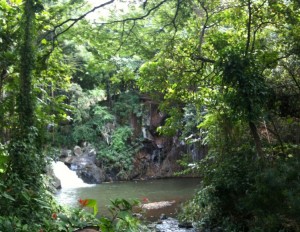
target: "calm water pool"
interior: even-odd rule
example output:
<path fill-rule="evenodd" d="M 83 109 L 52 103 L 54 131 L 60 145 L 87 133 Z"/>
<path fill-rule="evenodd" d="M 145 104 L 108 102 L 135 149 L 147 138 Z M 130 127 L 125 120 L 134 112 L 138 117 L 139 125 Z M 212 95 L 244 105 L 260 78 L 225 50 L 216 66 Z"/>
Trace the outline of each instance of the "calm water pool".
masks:
<path fill-rule="evenodd" d="M 78 199 L 81 198 L 83 199 L 90 198 L 97 200 L 100 214 L 108 215 L 108 211 L 105 206 L 110 204 L 110 199 L 123 198 L 128 200 L 133 199 L 138 199 L 142 201 L 146 197 L 150 202 L 165 201 L 175 201 L 174 205 L 161 209 L 147 211 L 146 216 L 149 220 L 156 220 L 164 212 L 168 217 L 176 214 L 181 204 L 188 199 L 190 199 L 201 182 L 199 178 L 173 178 L 169 179 L 165 179 L 142 181 L 119 182 L 111 183 L 105 183 L 98 185 L 93 185 L 89 187 L 69 188 L 62 189 L 57 193 L 56 197 L 59 203 L 69 206 L 76 207 L 78 206 Z"/>

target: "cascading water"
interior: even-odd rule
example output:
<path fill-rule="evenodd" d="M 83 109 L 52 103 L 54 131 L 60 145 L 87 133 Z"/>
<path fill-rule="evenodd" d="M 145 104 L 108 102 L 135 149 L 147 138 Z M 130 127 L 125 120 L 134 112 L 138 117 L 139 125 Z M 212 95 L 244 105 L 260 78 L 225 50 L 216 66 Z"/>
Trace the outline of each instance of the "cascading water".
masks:
<path fill-rule="evenodd" d="M 86 187 L 95 186 L 92 184 L 87 184 L 83 182 L 83 180 L 78 177 L 75 171 L 70 170 L 63 162 L 59 161 L 57 162 L 53 162 L 52 165 L 53 171 L 56 177 L 61 181 L 61 185 L 63 189 L 66 188 L 73 188 Z"/>

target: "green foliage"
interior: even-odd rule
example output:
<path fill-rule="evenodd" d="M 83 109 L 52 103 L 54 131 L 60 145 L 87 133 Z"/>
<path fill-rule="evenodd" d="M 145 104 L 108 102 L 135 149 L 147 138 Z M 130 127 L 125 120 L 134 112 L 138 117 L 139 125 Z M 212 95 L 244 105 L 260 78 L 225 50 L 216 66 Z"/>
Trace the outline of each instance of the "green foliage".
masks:
<path fill-rule="evenodd" d="M 4 183 L 0 182 L 0 188 L 1 192 L 0 197 L 1 206 L 0 225 L 0 231 L 14 231 L 18 232 L 31 231 L 55 231 L 66 232 L 90 226 L 95 226 L 99 228 L 103 231 L 111 232 L 116 231 L 148 231 L 143 226 L 138 219 L 132 216 L 133 207 L 139 204 L 138 200 L 130 202 L 124 199 L 120 199 L 112 200 L 109 209 L 111 215 L 110 217 L 96 216 L 98 212 L 97 201 L 93 199 L 80 200 L 84 203 L 81 208 L 63 208 L 57 205 L 52 195 L 47 191 L 33 196 L 28 190 L 28 186 L 19 186 L 22 184 L 22 180 L 15 178 L 13 187 L 10 183 Z M 20 197 L 24 197 L 27 201 L 26 205 L 20 205 Z M 86 207 L 94 209 L 92 214 L 82 208 Z M 20 196 L 15 195 L 16 191 L 22 191 Z"/>
<path fill-rule="evenodd" d="M 98 150 L 98 158 L 101 162 L 104 168 L 108 170 L 114 169 L 120 177 L 127 179 L 133 167 L 133 157 L 139 148 L 139 143 L 133 136 L 133 129 L 129 125 L 132 116 L 142 117 L 142 109 L 138 95 L 134 93 L 130 92 L 123 93 L 115 99 L 111 108 L 105 106 L 105 95 L 103 90 L 99 89 L 95 89 L 86 91 L 82 91 L 80 85 L 72 84 L 70 95 L 72 94 L 71 103 L 73 107 L 73 124 L 60 127 L 60 132 L 55 137 L 55 145 L 58 146 L 64 145 L 71 146 L 75 143 L 80 144 L 83 142 L 88 142 L 94 145 Z"/>
<path fill-rule="evenodd" d="M 98 212 L 98 210 L 97 201 L 93 199 L 87 199 L 88 203 L 87 202 L 86 207 L 89 207 L 93 209 L 93 213 L 95 217 L 96 216 Z"/>
<path fill-rule="evenodd" d="M 95 144 L 100 150 L 99 157 L 104 166 L 117 170 L 118 174 L 127 177 L 132 167 L 133 155 L 139 147 L 133 138 L 128 116 L 133 115 L 139 117 L 143 114 L 138 95 L 131 92 L 137 90 L 137 86 L 160 103 L 160 110 L 169 117 L 158 131 L 170 135 L 181 134 L 183 138 L 195 138 L 210 148 L 210 155 L 192 170 L 201 170 L 204 178 L 203 187 L 197 195 L 187 213 L 202 226 L 221 227 L 228 231 L 250 230 L 255 231 L 299 230 L 299 199 L 297 195 L 299 178 L 297 173 L 299 148 L 299 74 L 300 34 L 299 3 L 295 1 L 193 1 L 161 1 L 147 1 L 143 4 L 130 3 L 130 8 L 118 15 L 116 11 L 92 24 L 87 19 L 76 20 L 89 6 L 82 1 L 53 1 L 38 3 L 32 1 L 0 0 L 0 133 L 1 137 L 0 158 L 1 187 L 1 231 L 39 231 L 41 223 L 46 223 L 51 211 L 43 191 L 41 177 L 45 164 L 42 149 L 43 137 L 48 136 L 57 147 L 87 141 Z M 61 214 L 57 225 L 48 219 L 52 231 L 74 229 L 77 221 L 82 221 L 79 211 L 65 216 Z M 260 154 L 259 160 L 254 160 L 253 143 Z M 55 126 L 49 134 L 44 130 L 50 124 Z M 69 86 L 70 80 L 80 84 L 83 90 L 77 85 Z M 125 17 L 130 18 L 120 23 L 112 23 L 113 19 L 119 22 Z M 29 217 L 31 224 L 23 224 Z M 103 223 L 111 223 L 106 218 Z"/>
<path fill-rule="evenodd" d="M 93 199 L 85 199 L 80 201 L 84 204 L 81 204 L 82 208 L 78 209 L 70 209 L 61 213 L 56 213 L 54 218 L 52 214 L 52 219 L 51 223 L 45 225 L 45 231 L 72 231 L 76 229 L 92 226 L 99 228 L 104 232 L 125 231 L 130 231 L 134 232 L 143 231 L 139 229 L 143 227 L 139 220 L 132 216 L 132 208 L 140 203 L 136 201 L 130 202 L 124 199 L 116 199 L 111 201 L 111 205 L 108 206 L 111 214 L 110 217 L 103 217 L 105 216 L 96 217 L 98 210 L 97 205 L 97 201 Z M 93 215 L 84 210 L 85 207 L 93 209 Z"/>
<path fill-rule="evenodd" d="M 244 56 L 242 52 L 238 50 L 236 52 L 235 50 L 231 51 L 227 51 L 221 59 L 222 78 L 224 89 L 224 102 L 228 104 L 236 118 L 243 119 L 250 121 L 256 121 L 262 113 L 262 112 L 265 107 L 265 102 L 268 101 L 267 98 L 268 94 L 264 78 L 261 74 L 261 68 L 259 65 L 259 60 L 254 57 Z"/>
<path fill-rule="evenodd" d="M 117 175 L 123 178 L 128 179 L 130 171 L 132 171 L 133 165 L 134 155 L 138 149 L 138 144 L 131 143 L 132 128 L 126 126 L 122 126 L 124 127 L 119 127 L 114 130 L 110 136 L 108 142 L 99 144 L 99 151 L 98 158 L 102 161 L 104 165 L 108 170 L 112 168 L 117 169 Z"/>
<path fill-rule="evenodd" d="M 147 231 L 147 229 L 142 227 L 140 223 L 138 219 L 132 216 L 132 211 L 134 206 L 136 206 L 140 203 L 137 200 L 130 202 L 124 199 L 114 199 L 116 200 L 111 200 L 111 205 L 109 206 L 109 210 L 111 214 L 111 220 L 110 220 L 106 218 L 102 218 L 101 217 L 99 226 L 101 230 L 105 232 L 122 231 L 131 231 L 133 232 L 142 231 L 141 228 L 145 231 Z"/>
<path fill-rule="evenodd" d="M 9 158 L 8 156 L 7 149 L 4 145 L 0 143 L 0 177 L 2 172 L 3 174 L 6 170 L 8 165 L 8 158 Z"/>
<path fill-rule="evenodd" d="M 141 117 L 143 113 L 142 108 L 142 106 L 140 102 L 140 96 L 134 92 L 124 92 L 126 93 L 121 93 L 120 95 L 114 103 L 112 109 L 113 114 L 117 116 L 118 121 L 122 123 L 128 123 L 129 117 L 129 116 L 133 114 L 137 116 L 137 117 Z"/>
<path fill-rule="evenodd" d="M 61 209 L 55 202 L 52 194 L 47 189 L 48 182 L 44 178 L 42 186 L 35 186 L 38 184 L 33 182 L 29 184 L 26 182 L 16 174 L 11 174 L 8 178 L 4 179 L 3 176 L 0 181 L 0 202 L 1 206 L 0 223 L 0 231 L 39 231 L 49 221 L 51 221 L 51 214 Z"/>
<path fill-rule="evenodd" d="M 299 166 L 299 158 L 287 158 L 283 159 L 279 157 L 272 163 L 261 161 L 256 161 L 251 158 L 254 154 L 245 151 L 240 153 L 233 153 L 220 156 L 212 153 L 198 164 L 198 171 L 205 174 L 203 177 L 202 187 L 191 201 L 187 203 L 180 217 L 184 221 L 192 221 L 196 222 L 198 227 L 203 228 L 220 228 L 225 231 L 299 231 L 299 213 L 300 201 L 298 193 L 300 187 L 298 182 L 299 174 L 296 170 Z"/>

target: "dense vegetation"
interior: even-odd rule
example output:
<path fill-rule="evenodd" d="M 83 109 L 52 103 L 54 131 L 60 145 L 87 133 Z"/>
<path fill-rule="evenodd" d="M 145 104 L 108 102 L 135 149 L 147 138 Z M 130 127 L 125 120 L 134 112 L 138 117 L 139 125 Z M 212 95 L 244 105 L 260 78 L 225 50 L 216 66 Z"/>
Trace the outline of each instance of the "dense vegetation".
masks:
<path fill-rule="evenodd" d="M 181 216 L 181 220 L 195 222 L 199 228 L 226 231 L 300 231 L 300 178 L 299 173 L 300 129 L 300 6 L 297 0 L 165 0 L 131 1 L 114 5 L 114 0 L 101 3 L 94 8 L 82 0 L 74 1 L 0 0 L 0 191 L 0 231 L 7 231 L 66 231 L 83 226 L 80 222 L 90 220 L 81 211 L 69 213 L 64 212 L 70 223 L 63 223 L 63 216 L 58 219 L 52 215 L 62 210 L 53 200 L 48 190 L 45 178 L 46 166 L 51 149 L 87 142 L 94 144 L 100 152 L 99 157 L 107 165 L 116 166 L 120 175 L 126 176 L 131 169 L 134 156 L 140 145 L 138 136 L 129 125 L 128 114 L 143 118 L 143 112 L 139 97 L 143 92 L 160 104 L 160 111 L 169 115 L 159 132 L 169 136 L 178 135 L 187 142 L 205 144 L 209 149 L 207 157 L 191 166 L 191 155 L 187 154 L 180 163 L 187 166 L 186 172 L 196 172 L 203 177 L 202 186 L 192 201 L 188 202 Z M 99 15 L 92 14 L 99 9 Z"/>

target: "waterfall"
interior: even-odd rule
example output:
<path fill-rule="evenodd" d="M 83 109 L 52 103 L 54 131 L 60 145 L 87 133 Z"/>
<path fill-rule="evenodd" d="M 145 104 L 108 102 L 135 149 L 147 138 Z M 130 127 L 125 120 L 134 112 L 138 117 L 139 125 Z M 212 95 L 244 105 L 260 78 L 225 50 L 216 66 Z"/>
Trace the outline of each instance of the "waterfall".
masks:
<path fill-rule="evenodd" d="M 63 162 L 59 161 L 58 162 L 54 162 L 52 163 L 52 167 L 54 174 L 61 182 L 62 189 L 63 188 L 73 188 L 86 187 L 95 186 L 92 184 L 87 184 L 83 182 L 83 180 L 78 177 L 75 171 L 70 170 Z"/>

